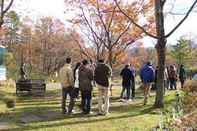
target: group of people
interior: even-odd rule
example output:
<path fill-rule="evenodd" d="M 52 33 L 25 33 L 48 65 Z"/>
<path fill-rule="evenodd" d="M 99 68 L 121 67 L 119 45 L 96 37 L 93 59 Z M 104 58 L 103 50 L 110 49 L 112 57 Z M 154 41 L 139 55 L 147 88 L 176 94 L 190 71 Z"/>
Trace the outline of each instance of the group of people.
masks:
<path fill-rule="evenodd" d="M 92 94 L 93 88 L 95 85 L 98 89 L 98 115 L 105 115 L 109 113 L 109 98 L 111 82 L 112 73 L 112 69 L 105 63 L 103 59 L 98 60 L 97 64 L 95 66 L 92 62 L 85 59 L 81 62 L 77 63 L 73 71 L 72 68 L 72 62 L 71 58 L 66 58 L 66 64 L 60 69 L 59 74 L 61 84 L 62 88 L 62 113 L 64 114 L 68 113 L 69 114 L 73 113 L 73 108 L 75 105 L 76 98 L 80 97 L 79 96 L 79 91 L 81 94 L 81 107 L 82 113 L 87 114 L 93 113 L 91 112 Z M 122 89 L 120 97 L 121 99 L 125 99 L 129 101 L 135 97 L 135 80 L 136 72 L 134 68 L 130 65 L 126 65 L 121 71 L 120 75 L 122 78 Z M 143 85 L 144 95 L 144 105 L 146 104 L 148 99 L 151 87 L 153 82 L 157 83 L 158 66 L 155 70 L 151 62 L 147 62 L 140 70 L 139 74 L 140 74 L 141 81 Z M 178 76 L 175 66 L 171 65 L 170 68 L 166 67 L 164 71 L 164 87 L 168 89 L 177 89 L 177 84 L 176 84 Z M 183 65 L 181 65 L 179 71 L 179 77 L 181 84 L 181 88 L 183 88 L 184 83 L 186 79 L 186 72 Z M 68 107 L 66 105 L 66 101 L 69 94 L 70 99 Z M 157 88 L 157 84 L 155 87 Z"/>
<path fill-rule="evenodd" d="M 105 115 L 109 113 L 109 93 L 110 79 L 112 75 L 112 72 L 110 67 L 106 64 L 104 62 L 102 59 L 98 61 L 97 65 L 93 66 L 91 62 L 92 61 L 84 60 L 81 62 L 76 64 L 76 66 L 73 72 L 72 67 L 72 62 L 71 58 L 67 58 L 66 60 L 66 64 L 61 68 L 59 72 L 60 80 L 62 87 L 62 113 L 64 114 L 68 113 L 69 114 L 73 113 L 73 108 L 75 104 L 76 99 L 79 95 L 79 90 L 81 93 L 81 107 L 82 113 L 87 114 L 93 113 L 91 111 L 92 94 L 93 88 L 96 85 L 98 88 L 98 108 L 99 110 L 98 115 Z M 68 107 L 66 107 L 66 101 L 68 94 L 70 98 L 70 101 Z"/>
<path fill-rule="evenodd" d="M 181 88 L 183 88 L 183 86 L 187 77 L 186 72 L 184 65 L 180 65 L 179 72 L 178 74 L 178 72 L 175 66 L 176 65 L 170 65 L 170 66 L 165 68 L 164 73 L 164 86 L 166 89 L 175 90 L 177 89 L 177 82 L 179 78 L 181 84 Z M 157 72 L 154 74 L 158 75 L 157 74 L 158 67 L 157 67 L 155 72 Z M 157 79 L 155 76 L 155 84 L 157 80 Z"/>
<path fill-rule="evenodd" d="M 143 87 L 144 93 L 144 106 L 147 102 L 148 98 L 149 95 L 150 97 L 150 92 L 153 82 L 155 86 L 153 87 L 157 88 L 157 81 L 158 65 L 155 70 L 153 66 L 151 63 L 152 62 L 147 62 L 140 70 L 140 76 Z M 173 90 L 174 88 L 176 91 L 177 87 L 177 84 L 178 76 L 181 84 L 181 87 L 182 89 L 186 79 L 186 72 L 184 66 L 185 65 L 181 65 L 179 71 L 179 75 L 178 75 L 177 70 L 175 66 L 174 65 L 170 65 L 169 69 L 167 66 L 164 70 L 164 91 L 165 93 L 165 89 L 169 89 Z M 126 99 L 129 100 L 135 97 L 135 76 L 136 74 L 134 68 L 130 65 L 126 65 L 122 70 L 120 74 L 122 77 L 122 90 L 120 98 L 123 98 L 123 95 L 126 89 Z M 131 93 L 130 93 L 132 90 L 132 96 Z"/>

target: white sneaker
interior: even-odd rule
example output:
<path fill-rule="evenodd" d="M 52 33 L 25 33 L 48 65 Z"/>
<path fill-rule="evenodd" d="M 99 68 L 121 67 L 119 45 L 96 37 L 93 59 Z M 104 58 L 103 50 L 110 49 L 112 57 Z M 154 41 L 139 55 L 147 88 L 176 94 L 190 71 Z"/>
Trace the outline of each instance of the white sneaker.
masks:
<path fill-rule="evenodd" d="M 133 100 L 131 99 L 126 100 L 129 102 L 130 102 Z"/>
<path fill-rule="evenodd" d="M 125 99 L 120 99 L 120 102 L 125 102 Z"/>

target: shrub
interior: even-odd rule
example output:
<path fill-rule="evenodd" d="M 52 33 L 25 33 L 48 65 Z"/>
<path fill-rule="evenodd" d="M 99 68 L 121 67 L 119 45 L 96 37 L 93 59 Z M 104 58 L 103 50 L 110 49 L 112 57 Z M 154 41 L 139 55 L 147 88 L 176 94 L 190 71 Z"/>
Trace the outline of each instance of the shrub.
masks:
<path fill-rule="evenodd" d="M 15 99 L 13 98 L 7 98 L 5 101 L 7 108 L 14 108 L 15 106 Z"/>

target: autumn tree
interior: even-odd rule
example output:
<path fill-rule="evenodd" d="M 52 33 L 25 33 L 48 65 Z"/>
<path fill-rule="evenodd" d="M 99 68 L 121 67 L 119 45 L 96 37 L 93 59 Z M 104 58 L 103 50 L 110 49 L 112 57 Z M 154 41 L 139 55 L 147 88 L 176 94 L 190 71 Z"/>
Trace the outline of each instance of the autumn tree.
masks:
<path fill-rule="evenodd" d="M 31 20 L 27 20 L 22 19 L 19 28 L 18 26 L 19 30 L 17 33 L 19 40 L 17 43 L 12 45 L 12 50 L 10 50 L 7 59 L 8 60 L 7 63 L 9 75 L 16 79 L 17 73 L 17 71 L 22 63 L 25 63 L 27 68 L 28 77 L 31 78 L 46 78 L 61 68 L 65 61 L 66 57 L 70 56 L 74 58 L 78 58 L 79 54 L 76 45 L 75 41 L 72 38 L 72 32 L 68 29 L 65 28 L 65 26 L 60 20 L 49 17 L 44 17 L 39 20 L 36 24 L 31 23 Z M 78 36 L 78 39 L 80 39 L 80 36 Z"/>
<path fill-rule="evenodd" d="M 38 67 L 40 68 L 41 72 L 46 73 L 46 75 L 48 75 L 53 72 L 62 65 L 64 61 L 66 56 L 71 55 L 71 51 L 73 51 L 69 49 L 73 48 L 74 50 L 74 46 L 75 45 L 71 44 L 72 40 L 70 40 L 69 31 L 67 34 L 63 23 L 61 21 L 53 19 L 49 17 L 44 17 L 46 18 L 42 18 L 35 26 L 34 38 L 35 48 L 35 52 L 33 52 L 40 56 L 38 56 L 39 62 L 40 63 Z"/>
<path fill-rule="evenodd" d="M 128 21 L 128 19 L 118 11 L 116 6 L 114 2 L 112 1 L 103 1 L 97 0 L 93 1 L 89 0 L 87 0 L 80 3 L 79 2 L 78 9 L 80 10 L 80 14 L 72 21 L 75 24 L 79 25 L 79 27 L 85 29 L 86 37 L 87 35 L 85 42 L 86 40 L 91 47 L 92 44 L 95 49 L 96 55 L 96 59 L 100 59 L 98 58 L 105 56 L 110 66 L 113 67 L 113 64 L 116 60 L 120 54 L 124 53 L 124 52 L 130 44 L 132 44 L 135 40 L 140 38 L 141 31 L 139 30 Z M 131 8 L 133 9 L 128 9 L 128 10 L 132 15 L 136 20 L 137 18 L 135 13 L 136 9 L 137 8 Z M 75 7 L 76 5 L 77 4 L 72 1 L 74 3 Z"/>
<path fill-rule="evenodd" d="M 144 10 L 145 9 L 147 8 L 142 6 L 145 3 L 149 3 L 149 6 L 152 7 L 151 11 L 154 11 L 154 22 L 153 22 L 155 26 L 155 33 L 150 33 L 149 30 L 150 28 L 146 26 L 148 25 L 143 25 L 143 26 L 138 23 L 131 17 L 129 15 L 125 10 L 123 6 L 117 0 L 113 0 L 115 1 L 118 8 L 128 19 L 142 31 L 147 35 L 157 40 L 157 43 L 155 47 L 157 52 L 158 62 L 158 68 L 157 83 L 158 87 L 157 89 L 155 103 L 155 107 L 163 107 L 164 105 L 164 74 L 166 55 L 166 48 L 167 38 L 173 34 L 177 29 L 187 18 L 195 6 L 197 2 L 197 0 L 194 0 L 193 4 L 191 6 L 185 14 L 185 15 L 180 21 L 171 31 L 167 33 L 165 32 L 164 21 L 165 20 L 164 13 L 164 7 L 167 1 L 168 0 L 150 0 L 146 1 L 142 0 L 138 1 L 134 1 L 135 4 L 133 5 L 137 6 L 142 5 L 139 7 L 143 7 Z"/>

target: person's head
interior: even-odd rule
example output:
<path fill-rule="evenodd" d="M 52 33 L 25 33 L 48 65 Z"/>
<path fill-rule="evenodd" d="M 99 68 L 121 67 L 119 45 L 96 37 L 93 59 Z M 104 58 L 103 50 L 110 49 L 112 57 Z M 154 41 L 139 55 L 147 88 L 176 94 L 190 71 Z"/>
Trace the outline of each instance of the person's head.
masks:
<path fill-rule="evenodd" d="M 99 58 L 98 63 L 104 63 L 104 59 L 100 59 Z"/>
<path fill-rule="evenodd" d="M 89 64 L 88 60 L 84 59 L 82 62 L 83 65 L 85 66 Z"/>
<path fill-rule="evenodd" d="M 126 66 L 125 64 L 125 68 L 129 68 L 129 67 L 128 63 Z"/>
<path fill-rule="evenodd" d="M 170 65 L 170 69 L 174 69 L 174 66 L 172 65 Z"/>
<path fill-rule="evenodd" d="M 67 58 L 66 59 L 66 64 L 71 64 L 71 58 L 69 57 Z"/>
<path fill-rule="evenodd" d="M 151 66 L 152 65 L 150 61 L 147 61 L 146 65 Z"/>
<path fill-rule="evenodd" d="M 184 68 L 184 65 L 182 63 L 180 67 L 183 68 Z"/>

